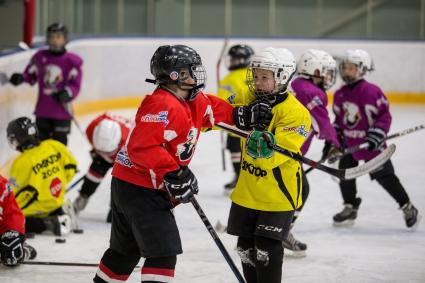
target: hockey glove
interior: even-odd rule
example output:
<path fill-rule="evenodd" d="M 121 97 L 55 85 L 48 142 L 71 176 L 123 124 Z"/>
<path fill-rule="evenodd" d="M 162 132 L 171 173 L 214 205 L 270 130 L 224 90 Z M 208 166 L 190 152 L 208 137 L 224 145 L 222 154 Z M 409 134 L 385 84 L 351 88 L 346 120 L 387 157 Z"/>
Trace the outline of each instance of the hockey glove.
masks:
<path fill-rule="evenodd" d="M 267 128 L 271 121 L 273 116 L 270 105 L 268 103 L 258 100 L 256 100 L 247 106 L 239 106 L 233 109 L 233 117 L 236 125 L 239 129 L 246 130 L 250 130 L 254 129 L 259 130 L 263 130 Z"/>
<path fill-rule="evenodd" d="M 260 158 L 268 158 L 274 155 L 274 150 L 269 146 L 276 144 L 275 138 L 274 138 L 273 134 L 267 131 L 263 131 L 263 132 L 255 130 L 251 132 L 246 141 L 246 150 L 248 155 L 255 159 Z"/>
<path fill-rule="evenodd" d="M 53 99 L 54 99 L 59 103 L 65 103 L 70 101 L 72 97 L 72 96 L 68 91 L 64 90 L 60 90 L 52 94 Z"/>
<path fill-rule="evenodd" d="M 15 266 L 19 263 L 23 261 L 24 257 L 24 253 L 23 246 L 25 240 L 24 236 L 18 232 L 13 230 L 9 230 L 2 235 L 0 239 L 0 246 L 1 260 L 4 265 L 9 266 Z"/>
<path fill-rule="evenodd" d="M 342 154 L 341 150 L 336 147 L 331 142 L 327 141 L 325 141 L 324 147 L 322 151 L 322 155 L 321 160 L 323 161 L 327 160 L 330 164 L 332 164 L 339 160 L 342 156 Z"/>
<path fill-rule="evenodd" d="M 367 132 L 365 141 L 369 143 L 368 151 L 373 151 L 379 149 L 385 141 L 386 135 L 385 131 L 383 129 L 376 127 L 370 127 Z"/>
<path fill-rule="evenodd" d="M 182 166 L 180 169 L 170 172 L 166 173 L 164 176 L 164 185 L 166 189 L 173 198 L 183 203 L 190 202 L 192 196 L 198 193 L 198 183 L 196 178 L 190 169 L 186 166 Z"/>
<path fill-rule="evenodd" d="M 13 73 L 9 80 L 9 82 L 15 86 L 17 86 L 23 83 L 24 82 L 24 78 L 22 74 L 18 73 Z"/>

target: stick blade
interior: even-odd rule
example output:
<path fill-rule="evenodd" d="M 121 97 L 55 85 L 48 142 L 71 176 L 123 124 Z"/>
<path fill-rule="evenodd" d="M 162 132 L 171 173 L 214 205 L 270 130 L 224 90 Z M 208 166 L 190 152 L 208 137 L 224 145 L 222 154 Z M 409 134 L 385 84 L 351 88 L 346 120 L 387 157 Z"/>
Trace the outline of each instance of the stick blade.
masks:
<path fill-rule="evenodd" d="M 379 167 L 389 160 L 394 153 L 396 149 L 396 147 L 394 144 L 390 144 L 386 149 L 379 154 L 379 155 L 365 163 L 359 166 L 347 169 L 346 168 L 344 179 L 348 180 L 349 179 L 353 179 L 358 177 L 369 173 L 375 169 Z"/>

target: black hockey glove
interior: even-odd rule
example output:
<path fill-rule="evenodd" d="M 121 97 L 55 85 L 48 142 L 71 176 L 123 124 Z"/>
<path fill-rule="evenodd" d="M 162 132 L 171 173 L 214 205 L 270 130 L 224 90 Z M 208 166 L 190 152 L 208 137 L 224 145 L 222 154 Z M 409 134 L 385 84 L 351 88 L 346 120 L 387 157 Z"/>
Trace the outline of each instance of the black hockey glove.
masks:
<path fill-rule="evenodd" d="M 239 106 L 233 109 L 233 117 L 236 125 L 239 129 L 246 130 L 253 130 L 253 129 L 261 131 L 266 129 L 270 123 L 272 119 L 273 115 L 271 111 L 271 108 L 269 104 L 263 101 L 256 100 L 247 106 Z"/>
<path fill-rule="evenodd" d="M 64 90 L 60 90 L 52 94 L 53 99 L 54 99 L 59 103 L 65 103 L 70 101 L 72 97 L 72 96 L 68 91 Z"/>
<path fill-rule="evenodd" d="M 378 127 L 370 127 L 367 132 L 365 141 L 369 143 L 368 151 L 373 151 L 378 149 L 381 147 L 385 140 L 386 136 L 386 134 L 384 130 Z"/>
<path fill-rule="evenodd" d="M 1 260 L 4 265 L 9 266 L 15 266 L 24 260 L 24 253 L 23 246 L 25 239 L 24 235 L 18 232 L 13 230 L 9 230 L 2 235 L 0 239 L 0 248 Z"/>
<path fill-rule="evenodd" d="M 24 82 L 24 78 L 22 74 L 20 73 L 13 73 L 9 80 L 9 82 L 15 86 L 17 86 L 23 83 Z"/>
<path fill-rule="evenodd" d="M 166 173 L 164 176 L 164 185 L 167 190 L 172 197 L 177 200 L 183 203 L 187 203 L 193 195 L 198 193 L 198 184 L 196 178 L 192 172 L 187 166 L 184 166 L 179 169 L 171 172 Z"/>
<path fill-rule="evenodd" d="M 336 147 L 331 142 L 327 141 L 325 141 L 324 147 L 322 151 L 322 155 L 321 160 L 325 161 L 326 160 L 331 164 L 335 163 L 337 161 L 342 157 L 342 153 L 341 150 Z"/>

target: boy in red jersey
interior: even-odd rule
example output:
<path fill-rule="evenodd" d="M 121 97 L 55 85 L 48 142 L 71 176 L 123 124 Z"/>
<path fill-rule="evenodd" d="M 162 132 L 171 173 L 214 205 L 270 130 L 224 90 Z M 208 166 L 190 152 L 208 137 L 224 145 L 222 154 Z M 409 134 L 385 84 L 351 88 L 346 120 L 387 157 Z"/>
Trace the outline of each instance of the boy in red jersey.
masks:
<path fill-rule="evenodd" d="M 201 128 L 212 128 L 216 122 L 221 122 L 252 127 L 259 123 L 269 123 L 271 119 L 270 106 L 260 102 L 235 108 L 223 100 L 212 95 L 207 95 L 202 92 L 206 79 L 204 68 L 199 54 L 191 48 L 183 45 L 165 46 L 158 47 L 151 60 L 150 67 L 158 86 L 152 94 L 146 96 L 139 108 L 135 120 L 136 124 L 125 146 L 119 151 L 113 169 L 111 191 L 112 224 L 110 246 L 104 253 L 93 282 L 125 282 L 142 256 L 146 258 L 141 273 L 141 282 L 172 282 L 178 255 L 182 253 L 181 241 L 169 198 L 182 203 L 190 202 L 191 197 L 198 192 L 197 179 L 188 167 L 194 153 Z"/>
<path fill-rule="evenodd" d="M 114 161 L 119 150 L 125 143 L 132 126 L 132 122 L 127 118 L 117 115 L 111 115 L 105 113 L 95 118 L 88 126 L 86 130 L 86 135 L 88 140 L 93 147 L 90 153 L 92 161 L 88 171 L 84 177 L 84 182 L 79 193 L 73 204 L 75 211 L 79 214 L 86 206 L 90 197 L 94 193 L 106 174 L 113 165 Z M 111 212 L 109 211 L 107 218 L 107 222 L 111 222 Z"/>

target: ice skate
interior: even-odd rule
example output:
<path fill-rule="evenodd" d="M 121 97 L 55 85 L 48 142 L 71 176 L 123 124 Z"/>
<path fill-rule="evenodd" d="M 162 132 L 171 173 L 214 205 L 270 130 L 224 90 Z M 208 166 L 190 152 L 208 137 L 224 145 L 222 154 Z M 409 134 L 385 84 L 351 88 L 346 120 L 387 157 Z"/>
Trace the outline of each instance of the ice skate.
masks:
<path fill-rule="evenodd" d="M 282 246 L 285 250 L 285 256 L 292 257 L 305 257 L 306 255 L 307 246 L 306 244 L 301 242 L 294 238 L 293 234 L 290 232 L 285 240 L 282 241 Z M 286 253 L 286 251 L 290 251 L 290 253 Z"/>
<path fill-rule="evenodd" d="M 413 230 L 416 229 L 421 219 L 421 216 L 418 211 L 416 207 L 410 202 L 408 202 L 402 207 L 401 208 L 403 212 L 405 221 L 407 227 Z"/>
<path fill-rule="evenodd" d="M 343 210 L 340 212 L 334 215 L 333 219 L 334 221 L 334 226 L 341 227 L 349 227 L 353 226 L 357 217 L 358 206 L 356 209 L 352 204 L 345 204 Z"/>

